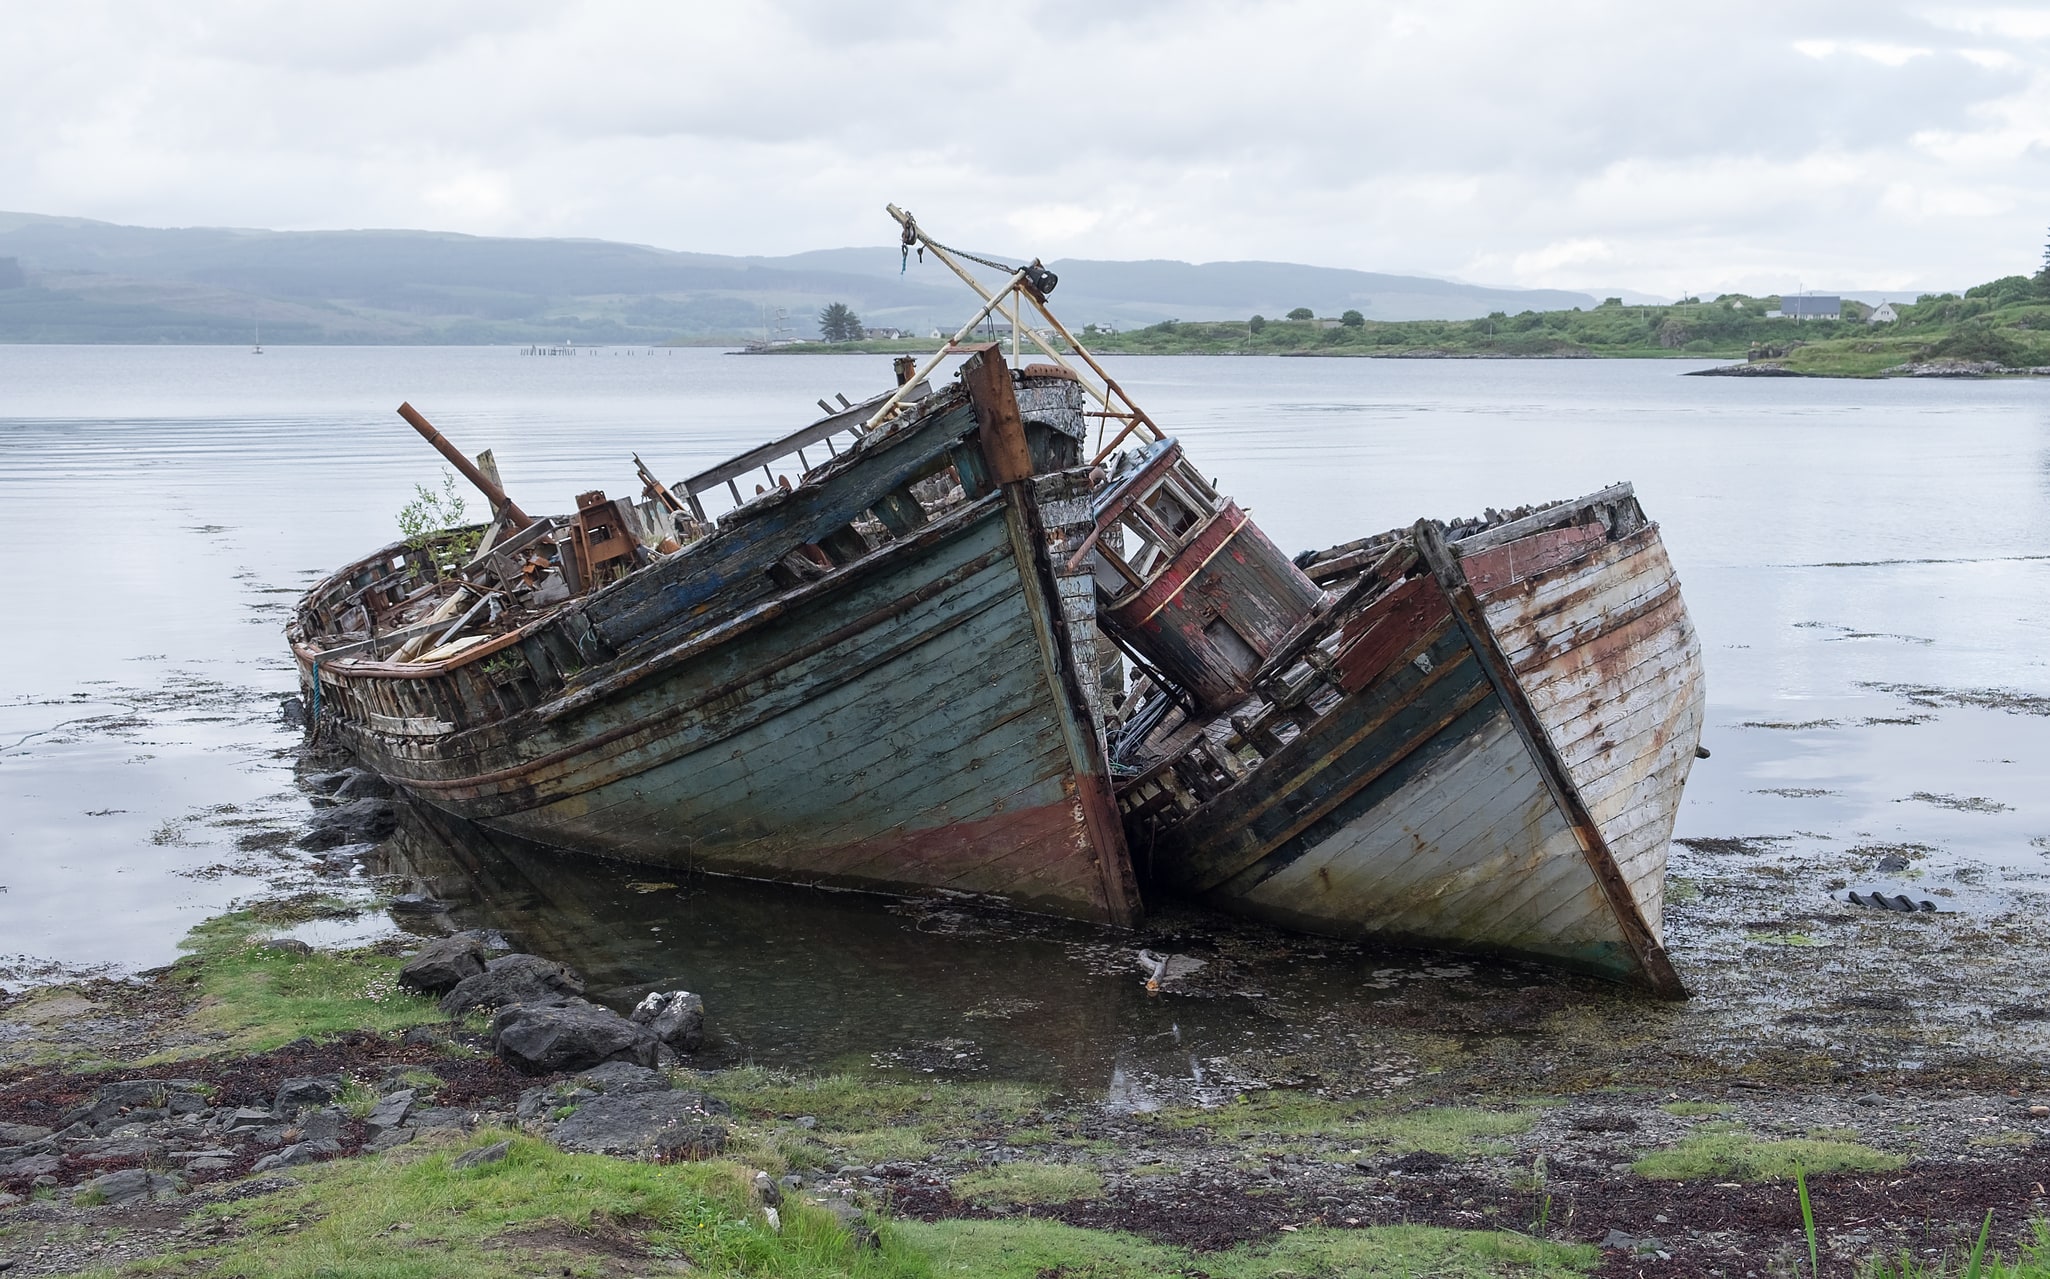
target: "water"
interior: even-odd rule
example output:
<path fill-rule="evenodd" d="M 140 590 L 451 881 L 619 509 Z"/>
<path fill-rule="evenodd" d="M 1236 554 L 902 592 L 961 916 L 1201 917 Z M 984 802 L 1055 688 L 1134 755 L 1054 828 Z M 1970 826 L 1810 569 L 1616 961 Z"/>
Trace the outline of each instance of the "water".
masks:
<path fill-rule="evenodd" d="M 1921 886 L 1954 880 L 1953 903 L 1973 910 L 2042 879 L 2050 853 L 2050 678 L 2044 641 L 2050 569 L 2050 388 L 2039 382 L 1827 382 L 1685 378 L 1682 363 L 1152 358 L 1115 361 L 1117 377 L 1286 548 L 1327 545 L 1412 520 L 1576 495 L 1628 478 L 1661 525 L 1707 651 L 1711 759 L 1697 766 L 1680 819 L 1681 837 L 1765 835 L 1915 849 Z M 883 356 L 739 358 L 699 349 L 535 360 L 506 349 L 91 347 L 0 347 L 0 502 L 12 530 L 0 694 L 0 981 L 100 964 L 125 969 L 166 962 L 186 927 L 303 863 L 279 847 L 306 808 L 274 703 L 294 685 L 279 631 L 296 593 L 332 567 L 396 536 L 393 514 L 442 465 L 391 410 L 407 398 L 468 451 L 492 446 L 509 489 L 529 511 L 568 510 L 577 491 L 637 492 L 630 452 L 673 478 L 809 419 L 819 396 L 870 394 L 888 381 Z M 1410 980 L 1434 962 L 1266 939 L 1193 1027 L 1135 993 L 1127 955 L 1101 936 L 1039 924 L 934 921 L 852 900 L 702 884 L 640 893 L 634 873 L 600 866 L 564 870 L 498 849 L 452 851 L 423 836 L 396 868 L 441 880 L 468 864 L 464 908 L 477 918 L 548 935 L 610 989 L 684 980 L 725 1008 L 732 1051 L 766 1059 L 928 1060 L 943 1041 L 973 1040 L 963 1061 L 1004 1069 L 1042 1057 L 1099 1080 L 1141 1042 L 1188 1055 L 1177 1036 L 1221 1042 L 1285 987 L 1303 1019 L 1377 991 L 1391 962 Z M 795 1012 L 823 981 L 847 1016 Z M 1024 1005 L 1072 1012 L 1052 1034 Z"/>

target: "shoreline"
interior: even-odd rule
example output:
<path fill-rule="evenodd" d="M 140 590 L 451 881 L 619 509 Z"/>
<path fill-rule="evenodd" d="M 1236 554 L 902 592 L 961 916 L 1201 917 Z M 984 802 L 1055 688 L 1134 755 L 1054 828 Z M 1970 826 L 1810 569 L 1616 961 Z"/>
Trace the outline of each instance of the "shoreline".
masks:
<path fill-rule="evenodd" d="M 850 1268 L 951 1257 L 970 1274 L 1029 1275 L 1116 1255 L 1217 1272 L 1286 1254 L 1311 1271 L 1418 1247 L 1448 1266 L 1516 1255 L 1536 1274 L 1684 1274 L 1793 1256 L 1802 1241 L 1791 1169 L 1804 1168 L 1825 1250 L 1847 1264 L 1936 1240 L 1960 1247 L 1991 1209 L 1997 1248 L 2011 1256 L 2050 1209 L 2050 1074 L 2044 1066 L 2050 994 L 2031 960 L 2029 910 L 1904 916 L 1859 909 L 1819 885 L 1859 882 L 1874 851 L 1731 837 L 1676 845 L 1666 929 L 1695 1000 L 1677 1008 L 1557 974 L 1477 987 L 1458 975 L 1482 960 L 1390 954 L 1392 990 L 1324 1012 L 1277 999 L 1272 1036 L 1209 1062 L 1212 1091 L 1135 1093 L 1018 1081 L 941 1051 L 853 1072 L 831 1061 L 779 1071 L 746 1065 L 745 1045 L 706 1048 L 662 1071 L 524 1075 L 495 1056 L 483 1021 L 449 1018 L 393 981 L 417 935 L 331 951 L 288 940 L 305 921 L 393 909 L 391 891 L 353 903 L 286 877 L 276 892 L 194 929 L 181 962 L 132 977 L 40 986 L 0 999 L 0 1188 L 0 1256 L 33 1275 L 178 1257 L 177 1265 L 301 1265 L 302 1249 L 399 1247 L 428 1210 L 407 1196 L 449 1186 L 521 1187 L 527 1212 L 441 1231 L 450 1258 L 483 1246 L 512 1269 L 684 1256 L 703 1267 L 726 1255 L 678 1226 L 685 1201 L 781 1275 L 801 1240 Z M 1252 931 L 1216 934 L 1205 921 L 1166 911 L 1142 933 L 1103 935 L 1114 956 L 1142 944 L 1204 956 L 1155 999 L 1213 1001 L 1245 981 L 1247 948 L 1288 954 L 1306 941 Z M 561 1130 L 624 1074 L 692 1115 L 693 1145 L 642 1159 L 584 1151 Z M 620 1186 L 635 1215 L 594 1218 L 587 1198 L 547 1188 L 575 1178 Z M 288 1116 L 279 1091 L 310 1077 L 334 1079 L 328 1117 Z M 119 1111 L 119 1085 L 192 1080 L 168 1110 Z M 326 1123 L 330 1147 L 259 1169 Z M 401 1091 L 413 1110 L 387 1129 L 375 1117 Z M 115 1109 L 80 1131 L 79 1112 L 113 1096 Z M 350 1206 L 356 1197 L 396 1206 L 375 1221 Z M 1293 1033 L 1339 1014 L 1338 1035 Z M 1025 1239 L 1037 1269 L 1006 1269 Z M 707 1033 L 717 1039 L 720 992 L 711 990 Z M 134 1201 L 92 1203 L 142 1185 Z"/>

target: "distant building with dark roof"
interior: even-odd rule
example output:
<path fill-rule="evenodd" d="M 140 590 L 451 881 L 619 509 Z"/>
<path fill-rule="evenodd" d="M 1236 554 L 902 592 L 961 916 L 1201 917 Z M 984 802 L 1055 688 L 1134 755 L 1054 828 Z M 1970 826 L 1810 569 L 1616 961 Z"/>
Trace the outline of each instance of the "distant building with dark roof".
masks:
<path fill-rule="evenodd" d="M 1801 320 L 1823 319 L 1834 320 L 1841 318 L 1842 298 L 1837 295 L 1809 295 L 1783 296 L 1780 310 L 1783 317 Z"/>

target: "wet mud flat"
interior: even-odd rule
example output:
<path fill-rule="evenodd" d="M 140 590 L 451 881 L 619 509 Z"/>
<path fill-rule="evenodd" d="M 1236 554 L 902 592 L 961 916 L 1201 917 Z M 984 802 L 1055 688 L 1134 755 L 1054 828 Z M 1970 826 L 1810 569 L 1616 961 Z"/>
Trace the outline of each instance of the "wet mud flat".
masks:
<path fill-rule="evenodd" d="M 1988 1210 L 2009 1255 L 2050 1210 L 2050 982 L 2039 936 L 2049 893 L 2026 874 L 1991 875 L 1927 847 L 1804 834 L 1692 838 L 1674 846 L 1667 937 L 1694 997 L 1666 1004 L 1569 974 L 1471 957 L 1377 950 L 1291 936 L 1170 905 L 1136 935 L 1079 928 L 948 898 L 897 902 L 647 872 L 515 844 L 367 793 L 327 759 L 299 769 L 321 806 L 311 828 L 257 830 L 272 871 L 260 935 L 393 957 L 459 927 L 494 929 L 584 972 L 596 1000 L 623 1010 L 648 990 L 685 984 L 708 999 L 708 1042 L 674 1077 L 731 1107 L 731 1154 L 813 1193 L 902 1222 L 1031 1219 L 1131 1234 L 1200 1252 L 1310 1231 L 1405 1224 L 1498 1231 L 1594 1247 L 1585 1268 L 1616 1274 L 1776 1274 L 1805 1249 L 1791 1169 L 1806 1168 L 1823 1247 L 1846 1264 L 1881 1254 L 1954 1252 Z M 429 1004 L 414 1031 L 344 1031 L 253 1053 L 207 1018 L 207 996 L 178 970 L 23 990 L 0 1006 L 0 1119 L 11 1138 L 48 1128 L 111 1080 L 197 1080 L 214 1115 L 265 1100 L 295 1074 L 331 1074 L 373 1089 L 424 1071 L 449 1143 L 520 1128 L 519 1095 L 537 1084 L 486 1055 L 475 1027 L 440 1025 Z M 21 1273 L 60 1273 L 193 1244 L 205 1205 L 267 1186 L 256 1130 L 221 1154 L 222 1136 L 167 1116 L 28 1156 L 0 1150 L 0 1193 L 15 1195 L 0 1248 Z M 122 1169 L 177 1171 L 179 1198 L 80 1207 L 77 1187 Z M 343 1127 L 329 1159 L 377 1158 L 360 1127 Z M 1169 958 L 1161 991 L 1146 991 L 1138 951 Z M 1851 892 L 1909 898 L 1909 911 L 1863 905 Z M 122 1251 L 88 1247 L 129 1218 Z"/>

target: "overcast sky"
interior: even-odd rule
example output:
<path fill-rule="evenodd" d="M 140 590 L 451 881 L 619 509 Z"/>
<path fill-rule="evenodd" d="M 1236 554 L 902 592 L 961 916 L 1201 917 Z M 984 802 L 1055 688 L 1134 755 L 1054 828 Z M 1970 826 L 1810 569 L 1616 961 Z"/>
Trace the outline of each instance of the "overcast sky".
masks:
<path fill-rule="evenodd" d="M 775 254 L 892 239 L 882 204 L 904 203 L 942 240 L 1040 256 L 1284 260 L 1522 285 L 1692 291 L 1955 287 L 2037 267 L 2050 217 L 2050 8 L 1818 0 L 1686 5 L 1562 0 L 1170 4 L 1138 0 L 978 3 L 583 4 L 574 0 L 351 0 L 347 3 L 104 3 L 8 4 L 0 66 L 0 208 L 150 225 L 426 228 L 498 235 L 598 237 L 710 252 Z"/>

